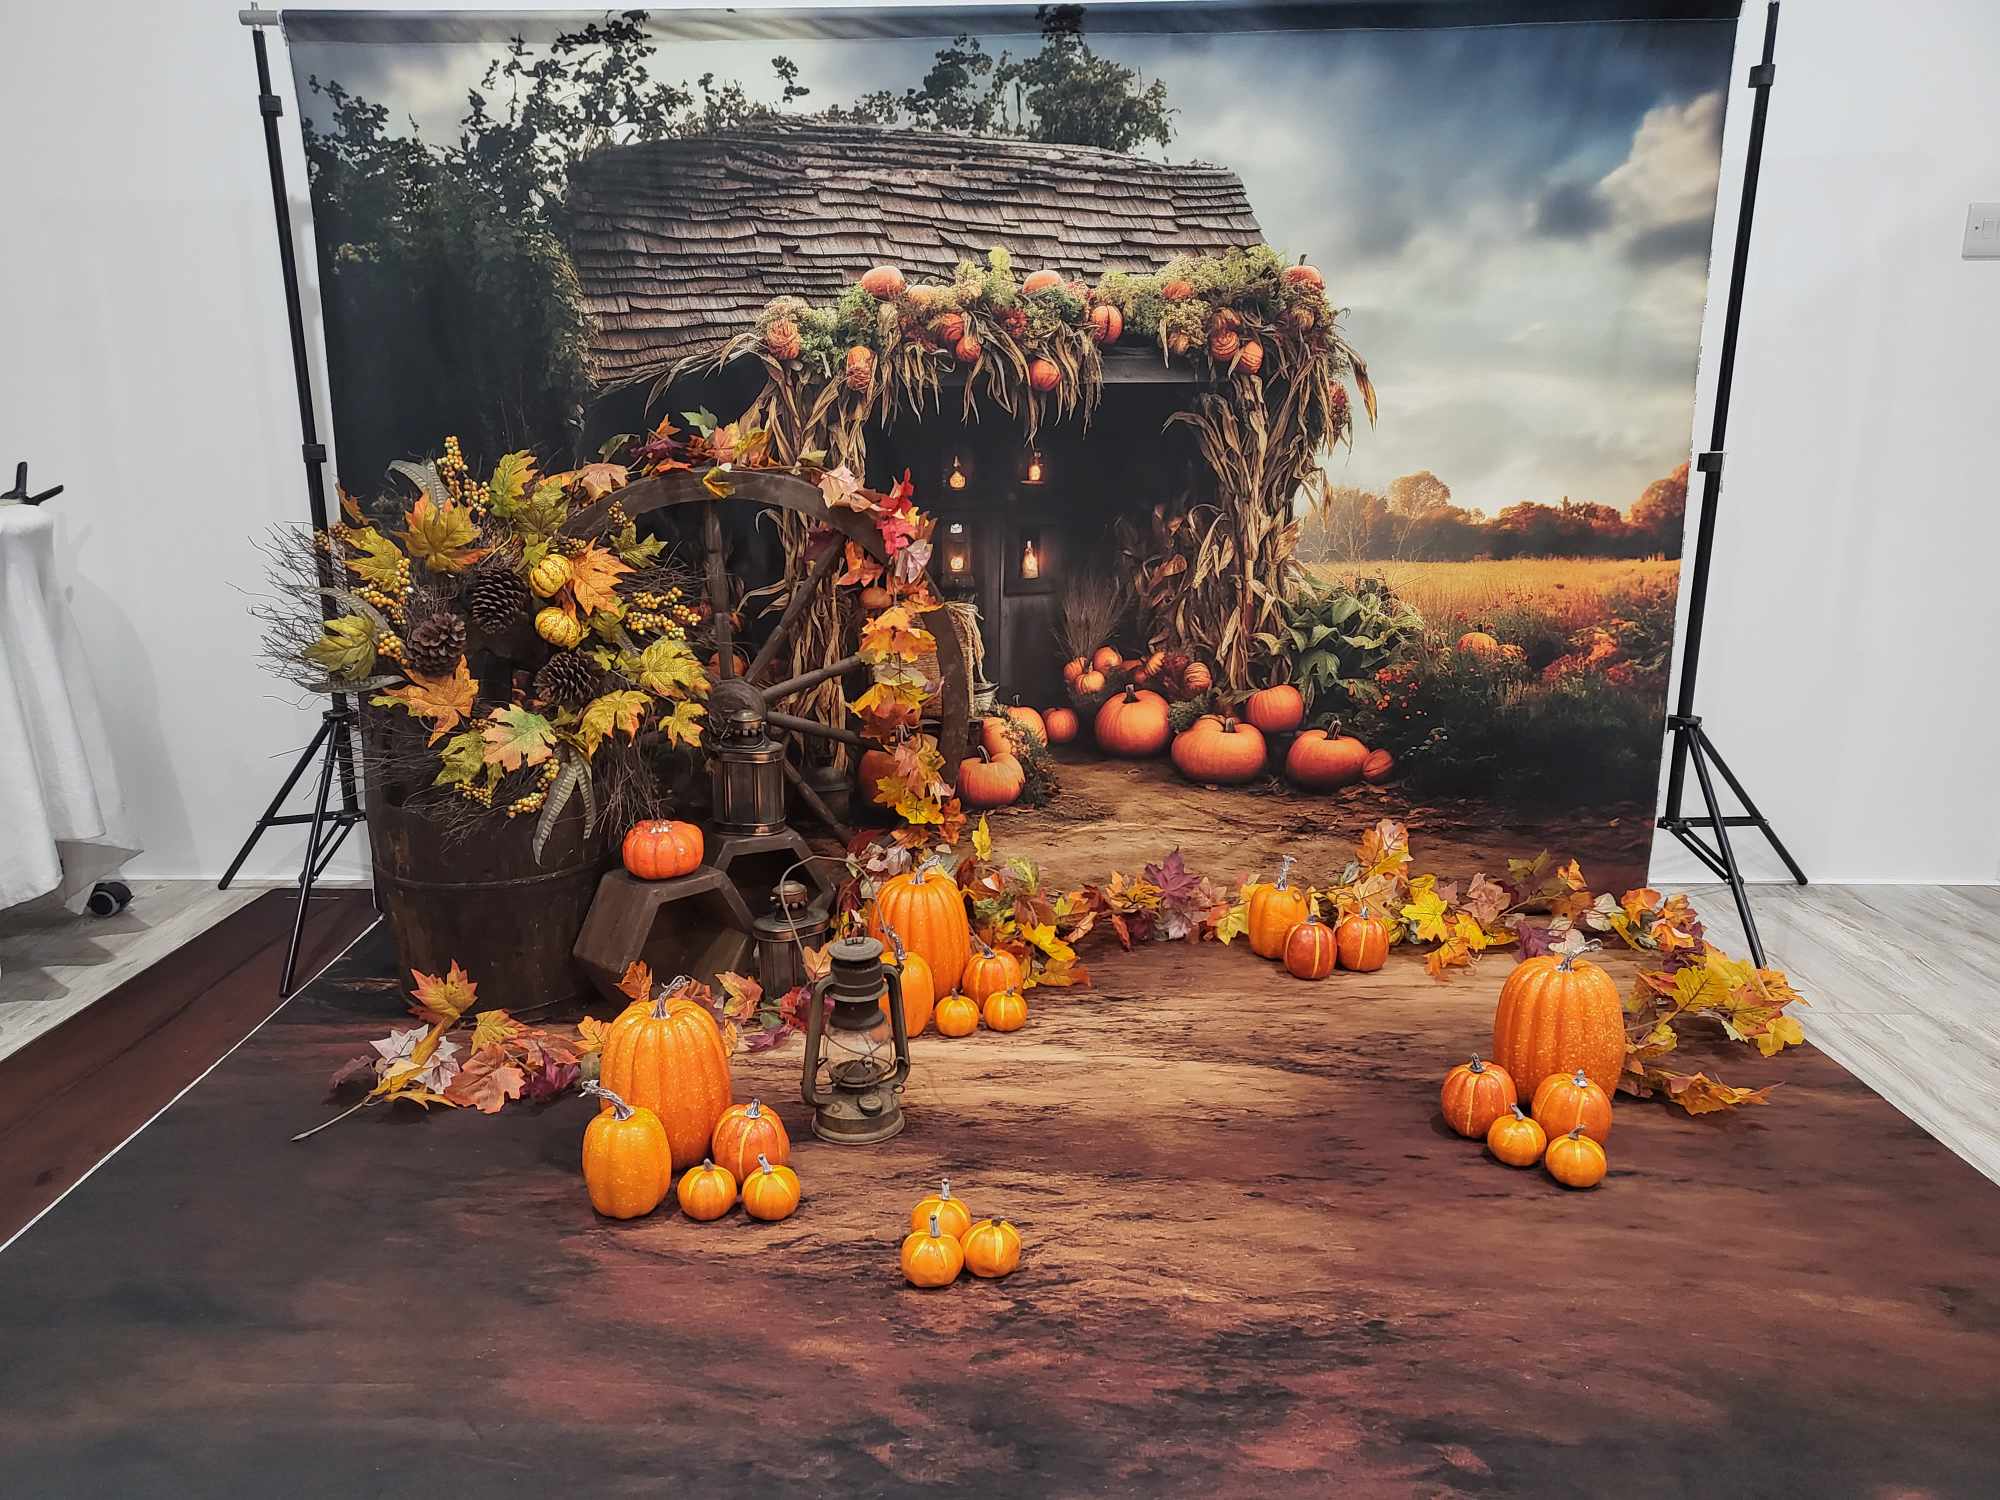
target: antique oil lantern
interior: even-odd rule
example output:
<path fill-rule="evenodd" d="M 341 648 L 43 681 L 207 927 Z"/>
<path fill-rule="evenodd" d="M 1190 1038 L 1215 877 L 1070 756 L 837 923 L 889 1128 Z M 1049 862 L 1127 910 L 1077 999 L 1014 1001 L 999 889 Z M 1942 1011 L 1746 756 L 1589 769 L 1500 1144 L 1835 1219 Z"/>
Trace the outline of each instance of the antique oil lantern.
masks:
<path fill-rule="evenodd" d="M 867 1144 L 887 1140 L 902 1131 L 905 1121 L 899 1098 L 911 1068 L 899 966 L 882 963 L 883 945 L 871 936 L 853 936 L 831 945 L 829 973 L 814 982 L 808 1012 L 801 1098 L 814 1109 L 812 1125 L 815 1136 L 834 1143 Z M 882 1000 L 886 989 L 890 1026 L 887 1038 L 882 1034 Z"/>
<path fill-rule="evenodd" d="M 789 878 L 779 881 L 772 891 L 771 910 L 752 921 L 760 980 L 764 995 L 774 997 L 786 994 L 806 981 L 804 950 L 824 943 L 830 922 L 825 910 L 811 902 L 811 894 L 805 883 Z"/>
<path fill-rule="evenodd" d="M 763 715 L 757 708 L 744 706 L 728 712 L 712 749 L 714 828 L 720 834 L 754 835 L 775 833 L 785 828 L 784 744 L 767 736 Z"/>

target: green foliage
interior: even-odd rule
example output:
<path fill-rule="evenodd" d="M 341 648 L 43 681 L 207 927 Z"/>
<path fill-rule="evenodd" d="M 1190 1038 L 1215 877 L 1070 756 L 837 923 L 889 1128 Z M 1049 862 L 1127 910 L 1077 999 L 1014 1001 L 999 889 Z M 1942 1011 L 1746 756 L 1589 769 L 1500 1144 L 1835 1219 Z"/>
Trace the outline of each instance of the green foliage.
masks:
<path fill-rule="evenodd" d="M 1283 605 L 1284 632 L 1258 634 L 1256 639 L 1267 655 L 1289 661 L 1291 679 L 1304 696 L 1309 713 L 1331 711 L 1336 714 L 1347 705 L 1349 683 L 1359 684 L 1418 638 L 1424 625 L 1418 611 L 1399 600 L 1387 582 L 1378 578 L 1361 578 L 1306 587 Z"/>

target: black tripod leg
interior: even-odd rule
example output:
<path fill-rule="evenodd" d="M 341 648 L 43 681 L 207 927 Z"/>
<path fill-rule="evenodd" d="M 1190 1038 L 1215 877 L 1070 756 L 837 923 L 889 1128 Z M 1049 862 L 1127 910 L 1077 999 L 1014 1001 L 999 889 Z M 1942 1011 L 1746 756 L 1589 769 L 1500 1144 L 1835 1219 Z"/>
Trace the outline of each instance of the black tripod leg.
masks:
<path fill-rule="evenodd" d="M 305 923 L 319 865 L 320 842 L 330 800 L 338 751 L 334 744 L 329 744 L 322 760 L 316 800 L 300 877 L 298 905 L 279 988 L 279 998 L 290 998 Z"/>
<path fill-rule="evenodd" d="M 1701 742 L 1691 738 L 1688 745 L 1688 754 L 1699 783 L 1709 814 L 1722 864 L 1726 867 L 1726 876 L 1755 965 L 1761 969 L 1767 967 L 1764 952 L 1738 864 L 1731 846 L 1722 808 L 1715 794 Z"/>
<path fill-rule="evenodd" d="M 259 839 L 268 827 L 331 731 L 331 721 L 323 718 L 320 726 L 264 812 L 258 820 L 219 882 L 218 889 L 227 890 Z"/>
<path fill-rule="evenodd" d="M 1761 813 L 1714 746 L 1704 730 L 1697 728 L 1695 732 L 1699 739 L 1706 758 L 1712 762 L 1750 817 L 1756 820 L 1757 825 L 1786 866 L 1797 884 L 1802 886 L 1808 884 L 1808 878 L 1786 848 L 1769 822 Z"/>

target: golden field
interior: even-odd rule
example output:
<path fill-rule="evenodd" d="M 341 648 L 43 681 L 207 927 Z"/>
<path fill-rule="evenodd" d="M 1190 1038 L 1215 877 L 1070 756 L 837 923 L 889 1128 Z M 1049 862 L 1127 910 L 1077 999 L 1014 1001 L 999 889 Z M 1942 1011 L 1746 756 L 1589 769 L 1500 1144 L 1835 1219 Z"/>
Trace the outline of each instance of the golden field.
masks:
<path fill-rule="evenodd" d="M 1603 613 L 1601 601 L 1606 592 L 1676 592 L 1680 561 L 1671 559 L 1603 559 L 1529 558 L 1432 562 L 1395 560 L 1311 564 L 1308 571 L 1317 579 L 1344 579 L 1367 575 L 1386 579 L 1399 596 L 1417 608 L 1428 622 L 1441 623 L 1460 617 L 1474 621 L 1510 606 L 1528 608 L 1581 624 L 1594 623 Z"/>

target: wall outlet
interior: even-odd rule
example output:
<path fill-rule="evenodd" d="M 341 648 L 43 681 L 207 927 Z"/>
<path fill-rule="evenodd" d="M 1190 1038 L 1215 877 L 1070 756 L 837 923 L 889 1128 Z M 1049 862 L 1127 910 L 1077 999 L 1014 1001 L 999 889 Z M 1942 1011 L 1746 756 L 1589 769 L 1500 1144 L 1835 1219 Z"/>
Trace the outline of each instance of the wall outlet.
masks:
<path fill-rule="evenodd" d="M 2000 203 L 1971 203 L 1968 209 L 1962 255 L 1963 259 L 2000 258 Z"/>

